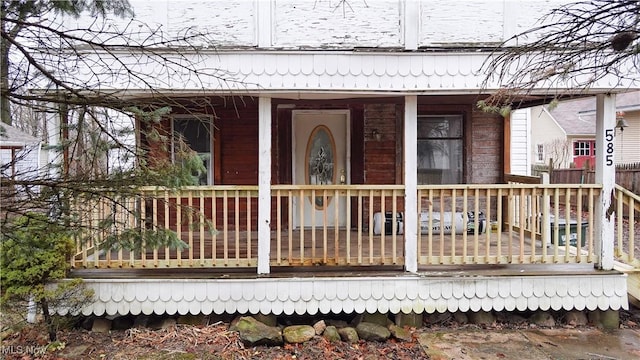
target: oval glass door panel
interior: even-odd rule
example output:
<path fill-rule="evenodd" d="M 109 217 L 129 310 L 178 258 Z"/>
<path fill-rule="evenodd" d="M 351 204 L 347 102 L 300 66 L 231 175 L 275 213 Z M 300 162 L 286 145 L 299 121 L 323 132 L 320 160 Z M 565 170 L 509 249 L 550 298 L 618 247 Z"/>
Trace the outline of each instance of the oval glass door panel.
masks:
<path fill-rule="evenodd" d="M 336 149 L 336 145 L 330 130 L 325 125 L 320 125 L 315 128 L 310 135 L 307 144 L 305 159 L 307 163 L 305 172 L 306 176 L 307 184 L 314 185 L 330 185 L 336 183 L 335 159 Z M 317 196 L 312 201 L 318 209 L 323 209 L 325 205 L 323 196 Z M 331 198 L 327 198 L 328 203 Z"/>

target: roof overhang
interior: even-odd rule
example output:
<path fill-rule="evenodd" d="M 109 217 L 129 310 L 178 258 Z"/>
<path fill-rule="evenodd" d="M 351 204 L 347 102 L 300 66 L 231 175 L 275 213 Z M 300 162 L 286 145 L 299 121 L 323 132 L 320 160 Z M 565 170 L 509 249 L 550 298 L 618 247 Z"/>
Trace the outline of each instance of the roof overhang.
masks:
<path fill-rule="evenodd" d="M 111 95 L 123 99 L 137 99 L 171 95 L 176 96 L 259 96 L 290 99 L 336 99 L 417 95 L 488 95 L 503 89 L 503 84 L 493 82 L 483 71 L 483 66 L 491 54 L 486 52 L 474 52 L 454 51 L 447 52 L 395 51 L 351 51 L 227 50 L 217 51 L 210 50 L 191 54 L 167 52 L 168 59 L 174 56 L 183 63 L 192 64 L 198 68 L 198 75 L 177 71 L 173 71 L 154 62 L 139 61 L 134 55 L 125 52 L 107 54 L 91 53 L 86 56 L 100 56 L 95 62 L 85 61 L 92 64 L 101 63 L 106 69 L 78 68 L 76 72 L 68 74 L 75 82 L 80 81 L 90 89 L 89 94 Z M 623 92 L 640 87 L 640 83 L 621 83 L 620 79 L 612 76 L 597 81 L 587 88 L 574 88 L 574 83 L 555 79 L 529 89 L 521 95 L 514 95 L 515 103 L 532 105 L 545 103 L 556 97 L 577 97 L 605 93 Z M 145 74 L 144 81 L 134 81 L 122 64 L 128 64 L 135 73 Z"/>

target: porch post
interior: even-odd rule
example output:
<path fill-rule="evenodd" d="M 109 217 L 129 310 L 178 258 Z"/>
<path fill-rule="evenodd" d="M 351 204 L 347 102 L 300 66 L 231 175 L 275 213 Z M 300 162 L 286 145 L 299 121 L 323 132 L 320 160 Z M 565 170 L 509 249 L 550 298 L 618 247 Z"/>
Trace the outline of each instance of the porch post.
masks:
<path fill-rule="evenodd" d="M 404 45 L 406 50 L 418 50 L 418 45 L 420 13 L 420 3 L 417 1 L 404 1 L 403 4 L 404 8 L 403 21 L 403 35 Z"/>
<path fill-rule="evenodd" d="M 271 196 L 271 151 L 272 147 L 271 142 L 271 98 L 265 97 L 259 97 L 259 121 L 258 138 L 259 152 L 258 191 L 258 263 L 257 270 L 258 274 L 268 274 L 270 271 L 270 246 Z"/>
<path fill-rule="evenodd" d="M 596 268 L 604 270 L 612 270 L 614 260 L 614 240 L 615 206 L 612 202 L 614 196 L 615 186 L 615 94 L 601 94 L 596 96 L 596 150 L 596 163 L 595 182 L 602 185 L 602 190 L 597 199 L 595 213 L 595 252 L 597 257 Z"/>
<path fill-rule="evenodd" d="M 405 247 L 405 270 L 408 272 L 416 272 L 418 267 L 417 250 L 417 233 L 418 229 L 417 198 L 417 96 L 405 96 L 404 127 L 404 173 L 405 195 L 404 231 Z"/>

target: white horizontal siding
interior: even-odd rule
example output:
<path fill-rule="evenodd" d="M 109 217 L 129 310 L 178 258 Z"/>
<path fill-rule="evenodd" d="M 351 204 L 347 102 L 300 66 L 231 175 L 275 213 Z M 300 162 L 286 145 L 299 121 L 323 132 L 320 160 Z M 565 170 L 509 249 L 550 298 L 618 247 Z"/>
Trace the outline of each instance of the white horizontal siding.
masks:
<path fill-rule="evenodd" d="M 416 33 L 420 46 L 464 47 L 469 46 L 492 46 L 539 23 L 539 17 L 568 0 L 343 0 L 272 0 L 265 6 L 266 0 L 130 0 L 135 13 L 134 21 L 112 17 L 106 21 L 110 31 L 114 29 L 124 30 L 133 41 L 174 39 L 186 33 L 207 33 L 207 40 L 199 41 L 194 45 L 219 46 L 257 46 L 259 33 L 268 33 L 273 41 L 259 46 L 281 48 L 298 48 L 321 47 L 331 48 L 384 47 L 404 47 L 403 32 Z M 411 23 L 407 29 L 403 14 L 407 2 L 418 2 L 418 29 Z M 92 24 L 96 19 L 87 16 L 80 19 L 66 19 L 61 23 L 68 28 L 82 28 Z M 533 41 L 532 37 L 518 39 L 522 42 Z M 266 17 L 270 21 L 260 22 L 258 16 Z M 102 21 L 98 20 L 93 26 L 102 26 Z M 259 14 L 258 7 L 268 10 Z"/>
<path fill-rule="evenodd" d="M 555 22 L 559 19 L 546 16 L 552 10 L 560 7 L 565 4 L 577 1 L 563 0 L 522 0 L 518 1 L 510 0 L 502 0 L 511 3 L 513 11 L 505 15 L 513 18 L 515 25 L 514 30 L 515 34 L 507 34 L 512 35 L 521 33 L 538 26 Z M 528 43 L 536 40 L 539 38 L 530 35 L 517 40 L 519 44 Z"/>
<path fill-rule="evenodd" d="M 191 44 L 197 46 L 253 46 L 257 45 L 256 34 L 257 33 L 254 0 L 230 0 L 218 1 L 196 0 L 129 0 L 135 14 L 133 18 L 121 18 L 110 16 L 105 21 L 88 16 L 84 16 L 77 19 L 68 17 L 61 21 L 63 27 L 69 29 L 82 29 L 90 27 L 96 30 L 105 29 L 109 33 L 100 34 L 92 33 L 87 36 L 93 40 L 94 35 L 108 43 L 117 44 L 123 41 L 112 35 L 117 32 L 125 34 L 130 46 L 139 43 L 150 44 L 154 41 L 163 46 L 160 42 L 180 38 L 188 34 L 206 34 L 205 38 L 191 38 Z M 78 36 L 82 32 L 77 32 L 73 35 Z"/>
<path fill-rule="evenodd" d="M 635 163 L 640 162 L 640 111 L 625 112 L 625 119 L 629 125 L 621 134 L 617 129 L 616 144 L 616 163 Z"/>
<path fill-rule="evenodd" d="M 330 0 L 301 1 L 297 0 L 276 0 L 274 7 L 274 46 L 287 48 L 308 47 L 350 48 L 357 47 L 397 47 L 401 46 L 400 0 L 376 0 L 372 1 L 356 0 L 346 1 Z"/>
<path fill-rule="evenodd" d="M 510 154 L 511 158 L 510 168 L 511 166 L 511 173 L 519 175 L 530 175 L 531 171 L 531 160 L 530 156 L 531 150 L 529 130 L 529 121 L 530 113 L 529 109 L 522 109 L 511 112 L 511 150 Z"/>
<path fill-rule="evenodd" d="M 420 46 L 441 46 L 445 47 L 458 46 L 491 46 L 507 40 L 512 36 L 523 32 L 537 26 L 555 21 L 557 19 L 541 17 L 549 14 L 551 10 L 569 2 L 568 0 L 464 0 L 458 1 L 440 0 L 420 1 L 421 11 Z M 512 45 L 536 41 L 537 37 L 530 35 L 517 39 Z"/>
<path fill-rule="evenodd" d="M 21 149 L 15 152 L 15 157 L 12 158 L 12 149 L 0 149 L 0 167 L 2 170 L 2 176 L 11 177 L 15 176 L 17 179 L 24 180 L 36 178 L 39 174 L 40 164 L 40 144 L 35 144 L 33 145 L 28 145 Z"/>
<path fill-rule="evenodd" d="M 503 30 L 504 8 L 503 1 L 482 0 L 451 1 L 447 0 L 421 1 L 421 28 L 419 40 L 421 46 L 427 46 L 453 44 L 471 44 L 486 45 L 486 43 L 499 43 L 503 41 Z"/>

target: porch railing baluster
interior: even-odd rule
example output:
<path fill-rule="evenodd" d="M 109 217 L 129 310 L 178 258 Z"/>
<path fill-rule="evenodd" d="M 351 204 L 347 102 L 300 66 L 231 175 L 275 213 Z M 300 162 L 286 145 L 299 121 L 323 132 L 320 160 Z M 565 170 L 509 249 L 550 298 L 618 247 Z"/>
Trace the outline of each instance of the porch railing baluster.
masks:
<path fill-rule="evenodd" d="M 205 214 L 205 208 L 204 204 L 205 196 L 203 190 L 198 191 L 199 197 L 198 195 L 199 203 L 198 215 L 199 229 L 199 254 L 200 266 L 205 266 L 205 223 L 206 219 Z"/>
<path fill-rule="evenodd" d="M 364 210 L 363 205 L 363 199 L 362 190 L 358 189 L 357 191 L 358 217 L 356 228 L 357 228 L 358 258 L 358 265 L 363 265 L 363 241 L 362 243 L 363 237 L 363 214 Z"/>
<path fill-rule="evenodd" d="M 228 205 L 228 191 L 224 189 L 223 194 L 223 257 L 224 265 L 227 266 L 229 265 L 229 226 L 228 222 L 229 216 Z"/>
<path fill-rule="evenodd" d="M 467 224 L 469 220 L 468 215 L 468 188 L 464 187 L 462 194 L 463 198 L 462 200 L 463 204 L 462 212 L 463 224 Z M 461 264 L 467 264 L 468 246 L 468 233 L 466 229 L 462 229 L 462 259 Z M 454 213 L 452 207 L 452 216 Z"/>
<path fill-rule="evenodd" d="M 369 234 L 368 238 L 369 244 L 369 264 L 373 266 L 373 190 L 369 188 Z M 384 212 L 382 212 L 383 216 L 383 221 L 384 219 Z"/>
<path fill-rule="evenodd" d="M 345 198 L 346 208 L 346 224 L 345 228 L 346 236 L 346 264 L 350 266 L 352 262 L 351 259 L 351 215 L 352 217 L 351 210 L 351 190 L 350 188 L 346 190 Z"/>
<path fill-rule="evenodd" d="M 315 208 L 311 208 L 311 256 L 314 262 L 316 259 L 316 239 L 317 241 L 316 232 L 316 218 L 317 212 Z M 311 199 L 316 199 L 316 190 L 312 188 L 311 193 Z M 325 260 L 326 262 L 326 257 L 324 254 Z"/>
<path fill-rule="evenodd" d="M 334 236 L 334 259 L 336 260 L 340 259 L 340 244 L 339 242 L 340 238 L 339 234 L 340 228 L 339 229 L 340 220 L 340 202 L 341 202 L 338 189 L 336 188 L 333 192 L 333 201 L 334 213 L 333 224 L 334 232 L 333 230 Z M 326 206 L 329 207 L 328 203 Z M 344 214 L 341 215 L 344 216 Z"/>
<path fill-rule="evenodd" d="M 235 190 L 234 195 L 234 203 L 235 207 L 234 216 L 234 230 L 235 248 L 234 246 L 235 251 L 235 255 L 236 265 L 240 260 L 240 194 L 238 190 Z"/>
<path fill-rule="evenodd" d="M 218 229 L 217 202 L 218 197 L 217 194 L 218 192 L 214 189 L 213 191 L 212 189 L 211 204 L 212 211 L 211 216 L 211 223 L 213 227 L 212 233 L 211 248 L 212 248 L 211 257 L 212 263 L 215 264 L 217 259 L 218 259 L 217 254 L 217 244 L 218 234 L 217 227 Z"/>
<path fill-rule="evenodd" d="M 188 190 L 188 205 L 187 212 L 188 220 L 187 218 L 188 243 L 189 247 L 188 250 L 188 254 L 189 266 L 193 266 L 193 262 L 194 254 L 193 249 L 194 245 L 193 228 L 193 217 L 194 213 L 193 196 L 193 190 Z"/>
<path fill-rule="evenodd" d="M 305 212 L 304 210 L 305 206 L 305 193 L 303 189 L 300 189 L 299 194 L 299 223 L 298 225 L 300 234 L 299 238 L 300 248 L 299 252 L 300 254 L 300 261 L 302 262 L 304 259 L 304 246 L 305 230 L 304 226 Z M 292 264 L 293 260 L 293 255 L 292 251 L 293 245 L 293 238 L 290 241 L 290 252 L 289 263 Z M 325 241 L 325 262 L 326 260 L 326 239 Z M 311 212 L 315 211 L 312 207 Z"/>
<path fill-rule="evenodd" d="M 275 248 L 276 254 L 276 264 L 281 266 L 281 262 L 282 238 L 282 192 L 279 188 L 276 192 L 276 250 Z M 287 202 L 291 203 L 291 198 L 288 196 Z"/>
<path fill-rule="evenodd" d="M 560 189 L 556 188 L 554 191 L 554 218 L 553 233 L 552 238 L 556 241 L 552 241 L 553 245 L 553 262 L 555 263 L 559 262 L 558 255 L 559 257 L 559 241 L 556 239 L 559 239 L 559 222 L 560 216 L 559 218 L 560 193 Z"/>
<path fill-rule="evenodd" d="M 511 183 L 507 185 L 418 185 L 418 215 L 416 251 L 419 265 L 489 264 L 510 263 L 574 263 L 594 261 L 594 218 L 592 210 L 585 213 L 584 204 L 593 209 L 599 185 L 561 185 Z M 206 267 L 257 266 L 252 245 L 255 226 L 252 203 L 257 197 L 256 187 L 234 186 L 216 186 L 204 188 L 193 187 L 177 190 L 144 188 L 138 195 L 121 195 L 94 201 L 78 201 L 77 207 L 84 210 L 80 221 L 87 230 L 76 243 L 77 252 L 72 261 L 73 267 L 170 267 L 193 266 Z M 404 260 L 403 209 L 403 186 L 397 185 L 274 185 L 272 195 L 275 215 L 271 264 L 275 266 L 345 265 L 402 265 Z M 159 229 L 173 231 L 190 246 L 183 250 L 163 246 L 157 249 L 143 243 L 143 251 L 99 250 L 106 236 L 123 236 L 126 232 L 140 231 L 142 236 Z M 616 234 L 616 254 L 627 261 L 635 254 L 633 250 L 635 222 L 625 220 L 636 215 L 639 201 L 620 191 L 617 195 L 616 212 L 623 214 L 616 222 L 616 227 L 632 230 L 629 236 Z M 104 226 L 105 218 L 112 219 L 112 225 Z M 554 220 L 545 225 L 545 216 Z"/>

